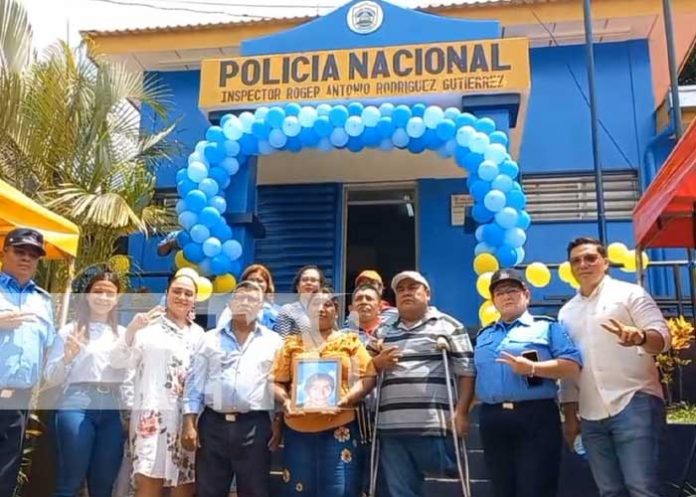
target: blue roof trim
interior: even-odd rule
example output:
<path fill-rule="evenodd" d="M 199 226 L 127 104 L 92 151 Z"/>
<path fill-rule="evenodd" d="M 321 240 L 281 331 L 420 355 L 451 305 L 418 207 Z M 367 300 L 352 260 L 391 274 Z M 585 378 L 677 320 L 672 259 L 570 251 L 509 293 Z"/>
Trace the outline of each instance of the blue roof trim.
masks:
<path fill-rule="evenodd" d="M 251 56 L 312 51 L 391 46 L 489 39 L 499 38 L 502 34 L 499 21 L 477 20 L 467 20 L 445 17 L 400 7 L 381 0 L 373 0 L 383 9 L 383 23 L 375 32 L 368 34 L 357 34 L 348 27 L 347 17 L 350 6 L 362 0 L 354 0 L 328 14 L 291 29 L 268 36 L 247 40 L 242 43 L 240 51 L 242 56 Z"/>

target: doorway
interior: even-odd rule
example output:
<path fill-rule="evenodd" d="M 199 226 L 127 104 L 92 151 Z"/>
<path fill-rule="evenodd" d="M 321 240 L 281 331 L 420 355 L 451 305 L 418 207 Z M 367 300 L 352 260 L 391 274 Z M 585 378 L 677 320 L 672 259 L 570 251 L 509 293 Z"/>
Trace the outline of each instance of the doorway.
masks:
<path fill-rule="evenodd" d="M 384 298 L 394 305 L 394 295 L 390 287 L 391 278 L 398 272 L 409 269 L 417 269 L 417 248 L 416 243 L 417 221 L 416 186 L 411 183 L 387 184 L 347 186 L 345 197 L 345 223 L 344 292 L 349 295 L 354 291 L 355 279 L 362 270 L 369 269 L 376 270 L 382 276 L 385 287 Z"/>

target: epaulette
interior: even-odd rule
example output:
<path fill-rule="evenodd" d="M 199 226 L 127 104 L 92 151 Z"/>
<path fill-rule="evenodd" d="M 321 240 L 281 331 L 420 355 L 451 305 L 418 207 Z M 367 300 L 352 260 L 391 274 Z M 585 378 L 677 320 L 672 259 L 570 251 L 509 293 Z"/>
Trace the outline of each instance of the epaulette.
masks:
<path fill-rule="evenodd" d="M 496 321 L 478 330 L 476 337 L 480 336 L 483 332 L 496 326 L 497 325 L 497 321 Z"/>
<path fill-rule="evenodd" d="M 538 321 L 542 321 L 554 323 L 558 321 L 557 320 L 556 318 L 544 315 L 532 315 L 534 322 Z"/>

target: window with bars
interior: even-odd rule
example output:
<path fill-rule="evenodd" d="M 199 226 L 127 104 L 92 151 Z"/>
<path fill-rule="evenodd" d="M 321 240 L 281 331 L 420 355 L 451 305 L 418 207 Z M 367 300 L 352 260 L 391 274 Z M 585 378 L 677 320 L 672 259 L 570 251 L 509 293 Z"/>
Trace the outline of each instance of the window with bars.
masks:
<path fill-rule="evenodd" d="M 597 220 L 597 213 L 595 175 L 590 173 L 587 174 L 561 175 L 531 175 L 522 177 L 522 183 L 527 196 L 527 210 L 535 221 L 574 221 Z M 607 219 L 618 220 L 631 219 L 632 211 L 639 198 L 639 186 L 636 171 L 621 171 L 619 172 L 604 172 L 603 177 L 605 208 Z"/>

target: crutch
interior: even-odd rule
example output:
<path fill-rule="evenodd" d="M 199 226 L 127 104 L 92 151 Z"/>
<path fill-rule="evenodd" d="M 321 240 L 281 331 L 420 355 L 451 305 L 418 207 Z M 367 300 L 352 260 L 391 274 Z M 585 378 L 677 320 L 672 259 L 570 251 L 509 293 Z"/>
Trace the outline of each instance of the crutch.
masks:
<path fill-rule="evenodd" d="M 465 442 L 457 437 L 455 418 L 455 396 L 452 387 L 449 364 L 449 354 L 451 347 L 448 338 L 444 336 L 439 336 L 436 341 L 436 347 L 442 354 L 442 359 L 444 364 L 450 414 L 451 429 L 454 445 L 457 466 L 463 497 L 470 497 L 470 487 L 468 458 Z"/>
<path fill-rule="evenodd" d="M 377 383 L 375 397 L 375 417 L 372 429 L 372 441 L 370 457 L 370 472 L 369 497 L 375 497 L 377 478 L 379 463 L 379 446 L 377 434 L 377 429 L 379 417 L 379 410 L 381 390 L 384 377 L 384 372 L 380 372 Z"/>

